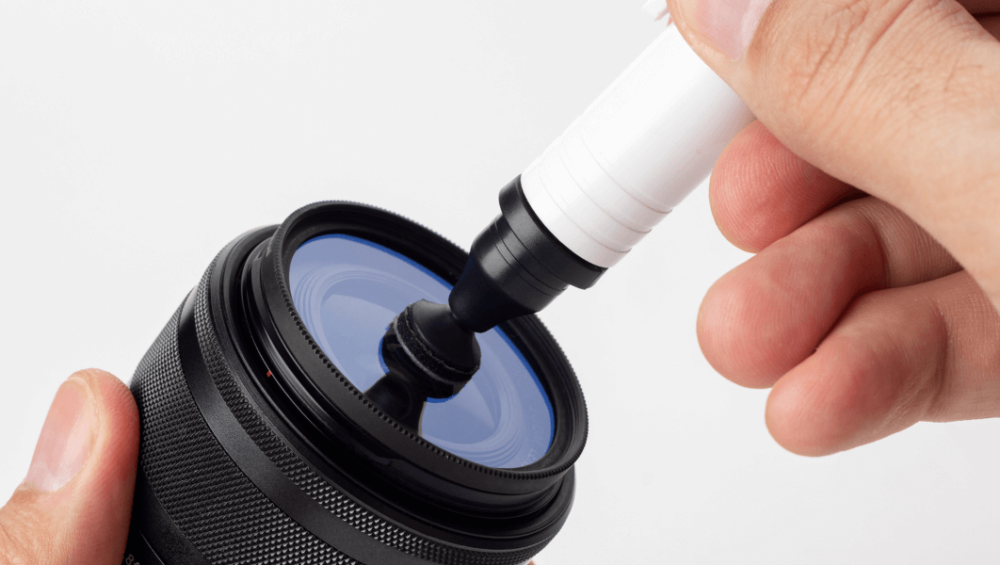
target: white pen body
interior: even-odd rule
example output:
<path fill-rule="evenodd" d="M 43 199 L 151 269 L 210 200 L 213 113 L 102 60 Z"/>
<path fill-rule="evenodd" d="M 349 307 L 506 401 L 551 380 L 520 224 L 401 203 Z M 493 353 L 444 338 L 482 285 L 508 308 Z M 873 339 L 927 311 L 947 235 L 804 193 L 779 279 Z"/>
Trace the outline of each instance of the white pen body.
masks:
<path fill-rule="evenodd" d="M 543 154 L 522 173 L 521 182 L 528 202 L 546 228 L 576 255 L 595 266 L 609 268 L 621 260 L 654 226 L 707 177 L 726 144 L 754 118 L 743 102 L 690 48 L 672 24 Z"/>

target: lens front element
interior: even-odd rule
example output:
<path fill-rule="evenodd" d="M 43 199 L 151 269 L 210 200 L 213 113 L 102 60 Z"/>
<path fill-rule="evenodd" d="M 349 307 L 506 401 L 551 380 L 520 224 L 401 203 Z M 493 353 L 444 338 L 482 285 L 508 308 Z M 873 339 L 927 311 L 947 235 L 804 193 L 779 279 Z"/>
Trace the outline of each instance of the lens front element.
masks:
<path fill-rule="evenodd" d="M 308 330 L 327 356 L 353 385 L 363 392 L 376 383 L 388 370 L 382 356 L 381 340 L 390 322 L 407 305 L 421 299 L 446 304 L 451 285 L 412 259 L 371 241 L 345 234 L 329 234 L 309 239 L 294 252 L 289 269 L 289 286 L 295 307 Z M 551 446 L 554 430 L 553 409 L 549 398 L 529 362 L 501 329 L 497 328 L 477 336 L 482 352 L 482 365 L 472 380 L 456 395 L 450 398 L 429 401 L 424 411 L 420 434 L 427 441 L 457 456 L 488 467 L 510 469 L 527 466 L 541 459 Z"/>

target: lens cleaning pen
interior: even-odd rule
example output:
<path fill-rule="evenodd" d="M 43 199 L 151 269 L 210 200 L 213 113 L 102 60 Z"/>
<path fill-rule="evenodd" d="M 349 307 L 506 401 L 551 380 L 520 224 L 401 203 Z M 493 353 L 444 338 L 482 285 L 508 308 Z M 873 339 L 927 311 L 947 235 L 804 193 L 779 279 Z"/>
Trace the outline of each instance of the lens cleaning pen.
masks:
<path fill-rule="evenodd" d="M 666 30 L 523 173 L 500 192 L 501 213 L 474 241 L 468 262 L 446 305 L 415 304 L 399 315 L 399 327 L 411 328 L 401 337 L 406 349 L 435 360 L 435 366 L 462 368 L 470 376 L 478 367 L 478 351 L 474 351 L 472 336 L 513 318 L 540 311 L 568 287 L 588 288 L 621 259 L 707 177 L 726 144 L 754 118 L 735 92 L 692 51 L 674 25 L 669 22 Z M 666 15 L 665 0 L 650 0 L 644 8 L 658 19 Z M 429 370 L 430 380 L 451 382 L 454 372 Z"/>

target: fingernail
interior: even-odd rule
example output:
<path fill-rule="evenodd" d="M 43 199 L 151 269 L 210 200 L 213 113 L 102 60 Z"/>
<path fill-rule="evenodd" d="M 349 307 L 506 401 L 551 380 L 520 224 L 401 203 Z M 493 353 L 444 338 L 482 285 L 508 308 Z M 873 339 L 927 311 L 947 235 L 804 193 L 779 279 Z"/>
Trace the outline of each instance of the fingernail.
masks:
<path fill-rule="evenodd" d="M 76 476 L 83 467 L 91 451 L 97 432 L 98 423 L 95 406 L 87 384 L 79 378 L 72 377 L 60 387 L 47 415 L 25 482 L 38 490 L 50 492 L 60 489 Z"/>
<path fill-rule="evenodd" d="M 688 22 L 691 27 L 717 50 L 734 60 L 740 59 L 750 42 L 761 18 L 772 0 L 688 0 L 689 6 L 693 1 L 694 13 L 689 12 Z"/>

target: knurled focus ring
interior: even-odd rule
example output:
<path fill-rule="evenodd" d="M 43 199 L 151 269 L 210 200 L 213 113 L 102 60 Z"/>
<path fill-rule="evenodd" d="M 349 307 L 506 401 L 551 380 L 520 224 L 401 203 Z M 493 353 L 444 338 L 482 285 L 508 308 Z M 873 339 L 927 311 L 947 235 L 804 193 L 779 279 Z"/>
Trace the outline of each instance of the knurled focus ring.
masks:
<path fill-rule="evenodd" d="M 285 514 L 250 481 L 226 453 L 205 422 L 189 390 L 180 363 L 177 332 L 179 312 L 171 320 L 140 365 L 131 386 L 141 410 L 142 426 L 140 463 L 158 500 L 185 536 L 214 564 L 242 563 L 265 564 L 295 562 L 338 565 L 358 563 L 316 537 Z M 478 552 L 437 543 L 379 518 L 321 477 L 267 425 L 246 395 L 224 359 L 209 318 L 208 285 L 214 262 L 199 285 L 194 304 L 195 325 L 202 355 L 214 383 L 245 432 L 276 467 L 322 508 L 377 542 L 418 558 L 443 565 L 512 565 L 523 563 L 543 547 L 544 543 L 522 551 L 499 553 Z"/>

